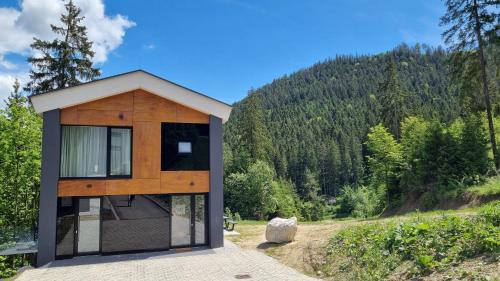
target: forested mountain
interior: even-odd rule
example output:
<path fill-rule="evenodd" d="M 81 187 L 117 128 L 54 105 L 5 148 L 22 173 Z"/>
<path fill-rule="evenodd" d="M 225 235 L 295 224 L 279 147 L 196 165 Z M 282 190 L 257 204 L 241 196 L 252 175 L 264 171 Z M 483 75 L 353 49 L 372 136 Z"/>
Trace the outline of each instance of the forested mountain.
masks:
<path fill-rule="evenodd" d="M 395 62 L 400 83 L 405 93 L 405 101 L 407 116 L 420 116 L 426 119 L 436 118 L 444 122 L 451 122 L 459 115 L 460 109 L 458 96 L 451 88 L 446 63 L 447 54 L 444 49 L 417 45 L 412 47 L 401 45 L 393 50 L 382 54 L 366 56 L 338 56 L 276 80 L 258 89 L 250 91 L 249 95 L 258 99 L 263 112 L 263 120 L 271 146 L 268 157 L 273 164 L 278 177 L 291 180 L 295 185 L 299 194 L 305 187 L 308 175 L 313 174 L 319 182 L 323 194 L 332 195 L 337 194 L 343 185 L 362 183 L 369 173 L 366 168 L 366 152 L 363 145 L 370 127 L 382 122 L 380 115 L 381 84 L 384 80 L 384 69 L 391 60 Z M 249 99 L 248 97 L 234 104 L 232 115 L 225 126 L 225 157 L 229 158 L 226 168 L 226 175 L 238 169 L 237 158 L 241 156 L 240 146 L 244 124 L 244 113 Z"/>

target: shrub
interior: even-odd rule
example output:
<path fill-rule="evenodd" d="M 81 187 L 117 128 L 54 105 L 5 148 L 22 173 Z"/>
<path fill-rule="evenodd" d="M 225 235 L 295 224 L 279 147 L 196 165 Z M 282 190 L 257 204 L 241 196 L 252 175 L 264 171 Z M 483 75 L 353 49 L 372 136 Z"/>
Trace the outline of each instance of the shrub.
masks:
<path fill-rule="evenodd" d="M 385 278 L 396 268 L 404 263 L 409 263 L 410 267 L 407 274 L 414 277 L 426 275 L 433 271 L 481 254 L 498 255 L 500 248 L 500 242 L 498 220 L 500 209 L 500 203 L 496 202 L 483 208 L 476 217 L 465 217 L 451 216 L 422 220 L 416 219 L 407 222 L 383 224 L 366 224 L 345 229 L 341 231 L 333 237 L 327 249 L 327 262 L 322 271 L 339 279 L 370 280 L 380 280 Z"/>
<path fill-rule="evenodd" d="M 481 208 L 479 212 L 481 216 L 487 223 L 491 223 L 493 226 L 498 227 L 500 226 L 500 201 L 495 201 L 485 205 Z"/>
<path fill-rule="evenodd" d="M 381 212 L 383 208 L 384 199 L 384 185 L 381 185 L 378 190 L 374 186 L 368 187 L 364 186 L 360 186 L 356 188 L 349 186 L 345 186 L 342 190 L 341 194 L 338 201 L 340 206 L 339 210 L 340 214 L 349 214 L 355 217 L 360 217 L 365 218 L 373 216 Z"/>

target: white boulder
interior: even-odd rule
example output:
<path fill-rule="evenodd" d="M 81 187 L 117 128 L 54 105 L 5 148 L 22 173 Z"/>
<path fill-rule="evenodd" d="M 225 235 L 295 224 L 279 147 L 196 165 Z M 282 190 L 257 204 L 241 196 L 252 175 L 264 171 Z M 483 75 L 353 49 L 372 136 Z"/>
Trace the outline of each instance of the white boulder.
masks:
<path fill-rule="evenodd" d="M 292 217 L 288 219 L 285 219 L 277 217 L 268 222 L 266 229 L 266 241 L 274 243 L 279 243 L 290 242 L 294 240 L 295 235 L 297 231 L 297 217 Z"/>

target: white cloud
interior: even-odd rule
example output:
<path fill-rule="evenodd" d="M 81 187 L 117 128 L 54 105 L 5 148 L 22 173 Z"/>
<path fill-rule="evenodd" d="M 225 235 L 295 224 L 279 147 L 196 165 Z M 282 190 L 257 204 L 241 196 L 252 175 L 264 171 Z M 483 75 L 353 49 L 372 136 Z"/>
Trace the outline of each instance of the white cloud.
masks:
<path fill-rule="evenodd" d="M 21 76 L 26 77 L 27 64 L 19 66 L 8 60 L 6 56 L 10 54 L 15 54 L 26 56 L 35 54 L 30 47 L 34 37 L 46 40 L 54 39 L 56 35 L 51 31 L 50 24 L 61 25 L 60 20 L 61 13 L 64 12 L 64 0 L 23 0 L 20 5 L 20 9 L 0 7 L 0 96 L 4 98 L 5 86 L 12 82 L 14 76 Z M 81 16 L 85 17 L 83 22 L 87 28 L 87 33 L 90 40 L 94 42 L 92 49 L 95 53 L 94 62 L 98 63 L 102 63 L 106 61 L 109 53 L 113 51 L 122 44 L 126 29 L 135 26 L 134 22 L 130 20 L 125 16 L 119 14 L 111 16 L 105 14 L 105 7 L 102 0 L 75 0 L 74 3 L 81 8 Z M 23 72 L 19 71 L 20 68 L 26 70 Z"/>
<path fill-rule="evenodd" d="M 64 11 L 64 2 L 61 0 L 24 0 L 21 4 L 21 10 L 10 8 L 0 8 L 0 60 L 5 54 L 12 53 L 16 53 L 25 55 L 30 52 L 30 45 L 34 37 L 46 40 L 53 39 L 55 36 L 50 27 L 50 24 L 60 25 L 60 16 Z M 126 17 L 119 14 L 114 16 L 107 16 L 105 13 L 105 7 L 102 0 L 75 0 L 75 4 L 81 8 L 81 15 L 85 17 L 83 22 L 87 27 L 88 36 L 90 40 L 94 42 L 93 49 L 95 52 L 94 62 L 101 63 L 106 61 L 108 53 L 116 49 L 122 42 L 126 29 L 135 26 L 135 23 Z"/>
<path fill-rule="evenodd" d="M 9 95 L 13 90 L 13 85 L 16 78 L 19 79 L 20 83 L 23 84 L 28 80 L 28 73 L 26 72 L 15 72 L 17 73 L 5 74 L 1 74 L 0 72 L 0 108 L 2 108 L 5 104 L 4 102 Z"/>
<path fill-rule="evenodd" d="M 143 48 L 144 49 L 148 50 L 152 50 L 156 48 L 156 45 L 152 43 L 148 44 L 146 44 L 142 46 Z"/>

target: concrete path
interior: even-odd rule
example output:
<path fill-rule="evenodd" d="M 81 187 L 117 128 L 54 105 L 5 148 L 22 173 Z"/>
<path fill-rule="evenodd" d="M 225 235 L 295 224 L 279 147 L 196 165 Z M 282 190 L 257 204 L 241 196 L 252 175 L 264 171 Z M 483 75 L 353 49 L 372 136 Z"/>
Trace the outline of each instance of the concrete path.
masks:
<path fill-rule="evenodd" d="M 94 256 L 80 257 L 68 260 L 55 261 L 47 267 L 27 270 L 18 277 L 15 281 L 34 280 L 71 280 L 75 281 L 80 280 L 173 280 L 177 281 L 188 280 L 274 280 L 315 280 L 281 264 L 273 258 L 254 250 L 243 250 L 234 244 L 226 240 L 224 248 L 203 250 L 172 254 L 168 252 L 147 253 L 109 256 Z"/>

